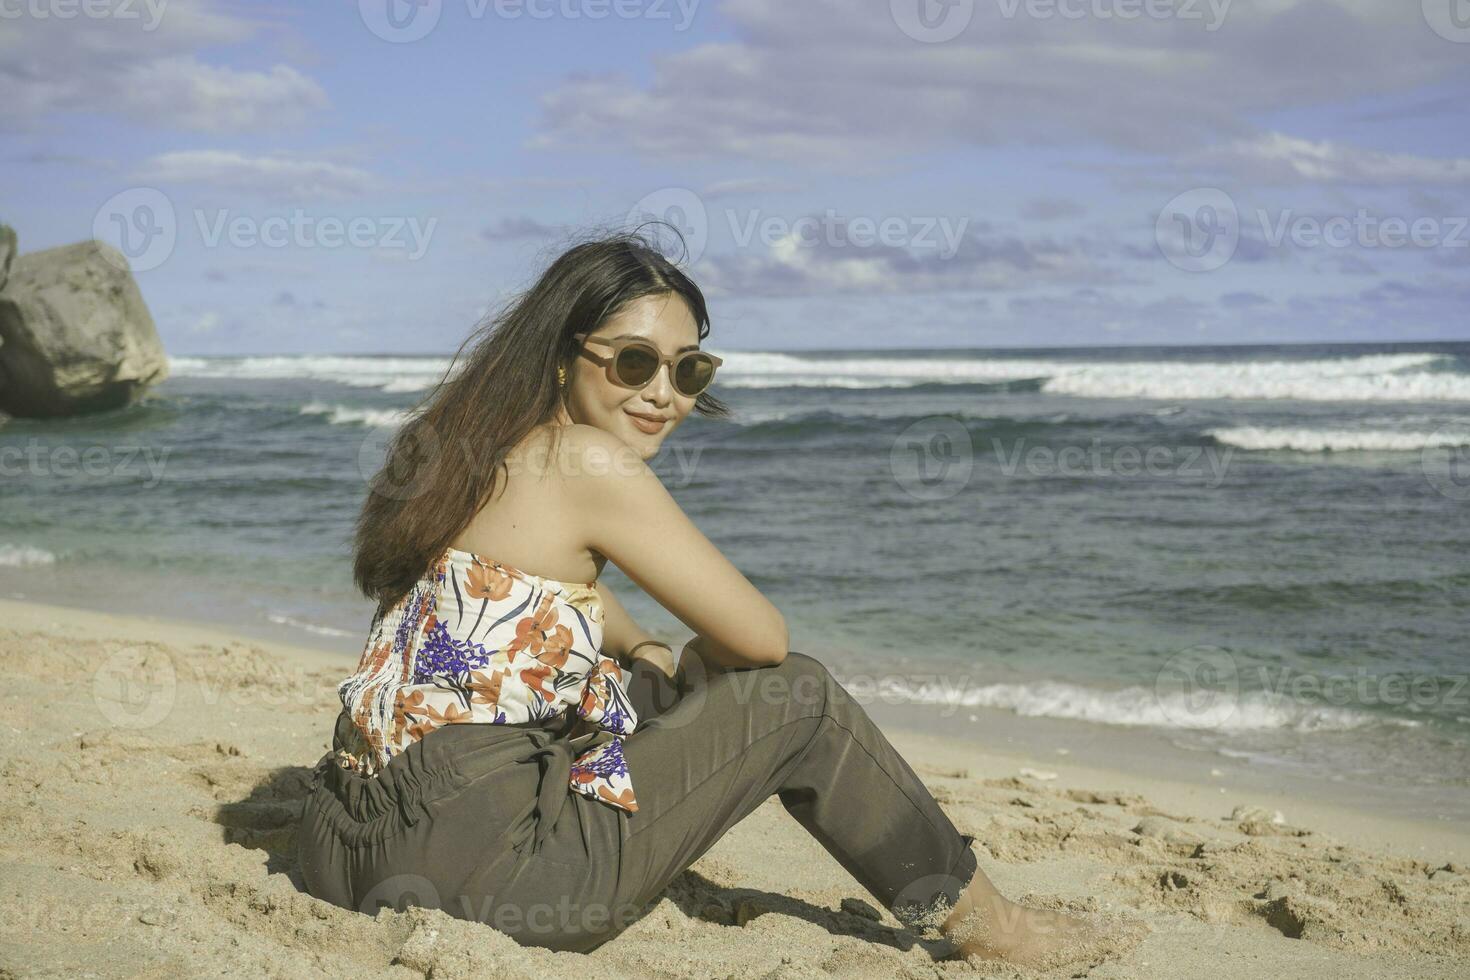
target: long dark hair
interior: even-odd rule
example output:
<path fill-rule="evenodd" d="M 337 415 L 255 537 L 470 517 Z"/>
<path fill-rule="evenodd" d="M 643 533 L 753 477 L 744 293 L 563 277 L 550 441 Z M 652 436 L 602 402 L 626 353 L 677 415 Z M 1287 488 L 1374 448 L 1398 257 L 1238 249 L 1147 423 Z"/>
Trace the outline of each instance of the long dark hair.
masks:
<path fill-rule="evenodd" d="M 702 342 L 711 329 L 704 297 L 693 281 L 663 254 L 655 239 L 642 234 L 642 228 L 587 238 L 561 252 L 529 290 L 513 296 L 499 313 L 481 323 L 461 345 L 442 378 L 389 441 L 384 466 L 373 476 L 355 531 L 354 582 L 384 612 L 399 601 L 491 497 L 508 453 L 537 426 L 553 421 L 562 397 L 556 369 L 571 366 L 578 350 L 572 334 L 597 329 L 630 302 L 646 296 L 677 294 L 688 305 Z M 727 417 L 729 409 L 708 391 L 697 396 L 694 411 L 710 417 Z M 475 344 L 456 372 L 460 354 L 473 340 Z"/>

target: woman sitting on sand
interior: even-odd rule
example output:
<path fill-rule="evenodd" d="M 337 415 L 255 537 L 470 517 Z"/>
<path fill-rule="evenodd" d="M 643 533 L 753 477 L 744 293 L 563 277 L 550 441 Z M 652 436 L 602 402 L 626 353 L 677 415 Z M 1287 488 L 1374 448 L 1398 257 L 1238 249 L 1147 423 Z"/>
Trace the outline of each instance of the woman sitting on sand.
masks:
<path fill-rule="evenodd" d="M 418 904 L 487 923 L 527 945 L 588 952 L 618 934 L 729 829 L 773 795 L 881 903 L 916 931 L 934 927 L 957 954 L 1038 964 L 1098 936 L 1082 919 L 1011 904 L 978 869 L 970 845 L 864 711 L 817 660 L 789 649 L 784 617 L 689 520 L 646 463 L 691 410 L 717 417 L 729 412 L 708 390 L 721 361 L 699 347 L 710 328 L 703 296 L 694 283 L 640 234 L 622 234 L 575 245 L 485 331 L 460 371 L 442 381 L 396 437 L 368 495 L 357 529 L 355 579 L 379 605 L 358 670 L 339 687 L 343 702 L 330 753 L 318 764 L 298 839 L 301 866 L 311 895 L 372 914 L 382 905 Z M 639 627 L 599 577 L 608 559 L 695 633 L 680 656 Z"/>

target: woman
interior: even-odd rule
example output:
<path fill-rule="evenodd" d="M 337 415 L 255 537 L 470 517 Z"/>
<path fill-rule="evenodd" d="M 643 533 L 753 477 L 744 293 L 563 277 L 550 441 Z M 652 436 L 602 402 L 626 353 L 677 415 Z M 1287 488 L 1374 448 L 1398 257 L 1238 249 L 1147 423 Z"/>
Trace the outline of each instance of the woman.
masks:
<path fill-rule="evenodd" d="M 359 669 L 340 686 L 343 703 L 331 751 L 318 765 L 299 836 L 300 863 L 311 895 L 372 914 L 382 905 L 422 904 L 492 925 L 526 944 L 586 952 L 615 936 L 732 826 L 772 795 L 876 898 L 914 929 L 936 928 L 958 954 L 1034 964 L 1097 934 L 1081 919 L 1010 904 L 977 869 L 970 845 L 865 713 L 817 660 L 789 650 L 784 617 L 688 519 L 645 462 L 689 413 L 729 414 L 708 388 L 721 361 L 698 347 L 710 330 L 704 299 L 696 285 L 643 237 L 628 233 L 586 242 L 569 249 L 487 329 L 460 371 L 444 380 L 397 435 L 357 525 L 355 578 L 379 605 Z M 679 656 L 638 626 L 599 577 L 608 559 L 696 634 Z"/>

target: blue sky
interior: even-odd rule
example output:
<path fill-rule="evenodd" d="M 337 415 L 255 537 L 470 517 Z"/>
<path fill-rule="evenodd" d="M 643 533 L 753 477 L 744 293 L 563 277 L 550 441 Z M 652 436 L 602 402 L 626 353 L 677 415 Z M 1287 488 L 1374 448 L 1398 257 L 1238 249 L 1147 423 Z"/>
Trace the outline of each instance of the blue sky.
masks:
<path fill-rule="evenodd" d="M 577 233 L 651 213 L 678 221 L 695 247 L 688 269 L 710 296 L 715 349 L 1398 341 L 1470 337 L 1470 0 L 412 0 L 321 0 L 307 4 L 157 0 L 80 0 L 0 0 L 0 219 L 17 228 L 23 253 L 97 236 L 124 248 L 171 353 L 447 352 Z"/>

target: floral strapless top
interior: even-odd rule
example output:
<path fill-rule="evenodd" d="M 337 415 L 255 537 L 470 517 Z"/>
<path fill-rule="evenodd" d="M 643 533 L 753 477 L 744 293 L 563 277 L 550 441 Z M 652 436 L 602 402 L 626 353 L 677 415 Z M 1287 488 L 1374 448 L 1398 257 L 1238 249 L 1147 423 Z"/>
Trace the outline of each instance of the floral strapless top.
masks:
<path fill-rule="evenodd" d="M 579 717 L 612 736 L 577 756 L 571 768 L 570 788 L 629 812 L 638 810 L 620 740 L 634 731 L 638 720 L 625 691 L 626 674 L 615 661 L 601 655 L 603 608 L 594 583 L 568 583 L 533 575 L 474 554 L 447 548 L 397 606 L 375 616 L 357 671 L 338 686 L 338 694 L 354 724 L 349 743 L 336 751 L 339 766 L 372 776 L 414 741 L 445 725 L 472 723 L 512 724 L 539 721 L 573 708 Z"/>

